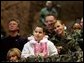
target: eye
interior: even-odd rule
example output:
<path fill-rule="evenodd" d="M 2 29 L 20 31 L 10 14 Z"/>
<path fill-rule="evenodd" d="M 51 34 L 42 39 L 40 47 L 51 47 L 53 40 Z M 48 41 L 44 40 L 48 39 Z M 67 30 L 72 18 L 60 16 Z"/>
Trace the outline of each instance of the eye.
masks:
<path fill-rule="evenodd" d="M 56 29 L 56 27 L 53 28 Z"/>
<path fill-rule="evenodd" d="M 59 25 L 56 27 L 61 27 Z"/>
<path fill-rule="evenodd" d="M 37 31 L 34 32 L 37 33 Z"/>
<path fill-rule="evenodd" d="M 43 32 L 38 32 L 41 33 Z"/>

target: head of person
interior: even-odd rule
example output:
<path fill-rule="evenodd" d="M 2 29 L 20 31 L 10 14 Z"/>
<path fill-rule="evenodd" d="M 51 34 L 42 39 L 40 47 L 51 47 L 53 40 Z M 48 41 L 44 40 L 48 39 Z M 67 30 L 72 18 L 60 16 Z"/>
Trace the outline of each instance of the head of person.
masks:
<path fill-rule="evenodd" d="M 38 41 L 42 40 L 45 35 L 45 28 L 42 26 L 38 25 L 34 28 L 33 33 L 34 37 L 36 41 Z"/>
<path fill-rule="evenodd" d="M 20 60 L 21 56 L 21 51 L 17 48 L 13 48 L 9 50 L 7 54 L 7 60 L 11 62 L 18 62 Z"/>
<path fill-rule="evenodd" d="M 11 19 L 8 23 L 8 28 L 9 32 L 19 32 L 19 28 L 21 27 L 19 27 L 20 23 L 19 20 L 15 19 Z"/>
<path fill-rule="evenodd" d="M 80 26 L 83 27 L 83 17 L 82 17 L 80 22 Z"/>
<path fill-rule="evenodd" d="M 54 30 L 58 36 L 59 34 L 60 36 L 64 34 L 64 32 L 65 28 L 64 30 L 65 25 L 64 24 L 61 20 L 57 20 L 57 22 L 55 22 L 54 29 Z"/>
<path fill-rule="evenodd" d="M 45 24 L 47 29 L 53 29 L 54 27 L 54 25 L 57 19 L 55 15 L 51 14 L 47 14 L 45 17 Z"/>
<path fill-rule="evenodd" d="M 81 28 L 80 24 L 79 23 L 75 23 L 73 26 L 73 30 L 80 30 Z"/>
<path fill-rule="evenodd" d="M 52 8 L 52 1 L 46 1 L 46 7 L 48 8 Z"/>

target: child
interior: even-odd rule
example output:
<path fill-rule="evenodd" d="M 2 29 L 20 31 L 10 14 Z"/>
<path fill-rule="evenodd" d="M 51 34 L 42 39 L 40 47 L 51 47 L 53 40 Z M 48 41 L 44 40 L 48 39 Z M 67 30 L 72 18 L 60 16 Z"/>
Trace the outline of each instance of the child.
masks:
<path fill-rule="evenodd" d="M 7 60 L 10 62 L 18 62 L 20 60 L 21 56 L 21 51 L 17 48 L 13 48 L 9 50 L 7 54 Z"/>
<path fill-rule="evenodd" d="M 25 58 L 33 56 L 36 57 L 40 56 L 45 57 L 51 56 L 57 54 L 58 54 L 57 50 L 53 43 L 52 42 L 48 40 L 48 36 L 46 35 L 45 34 L 45 29 L 43 27 L 39 26 L 38 26 L 34 29 L 33 34 L 32 36 L 27 39 L 29 39 L 29 43 L 28 41 L 24 46 L 22 51 L 21 58 Z"/>

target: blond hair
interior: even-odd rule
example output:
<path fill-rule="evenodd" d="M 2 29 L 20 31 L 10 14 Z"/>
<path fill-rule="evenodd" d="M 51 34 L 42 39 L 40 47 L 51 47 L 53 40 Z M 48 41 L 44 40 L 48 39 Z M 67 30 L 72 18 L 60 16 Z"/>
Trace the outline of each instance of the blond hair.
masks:
<path fill-rule="evenodd" d="M 17 48 L 13 48 L 9 50 L 7 54 L 7 59 L 9 60 L 12 55 L 14 55 L 18 57 L 19 60 L 21 56 L 21 51 Z"/>

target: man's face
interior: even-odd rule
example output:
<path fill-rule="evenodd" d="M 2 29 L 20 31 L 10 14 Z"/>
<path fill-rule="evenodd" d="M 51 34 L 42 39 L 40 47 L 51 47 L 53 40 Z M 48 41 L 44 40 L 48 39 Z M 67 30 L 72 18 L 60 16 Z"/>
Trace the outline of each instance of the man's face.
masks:
<path fill-rule="evenodd" d="M 12 22 L 9 22 L 8 26 L 9 24 L 9 31 L 15 31 L 19 29 L 18 24 L 18 23 L 14 21 L 10 21 Z"/>
<path fill-rule="evenodd" d="M 46 16 L 45 20 L 45 24 L 48 30 L 49 29 L 53 29 L 55 21 L 55 17 L 53 16 Z"/>

